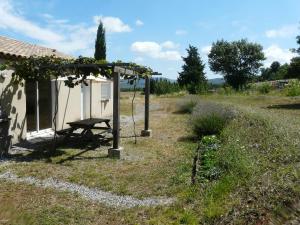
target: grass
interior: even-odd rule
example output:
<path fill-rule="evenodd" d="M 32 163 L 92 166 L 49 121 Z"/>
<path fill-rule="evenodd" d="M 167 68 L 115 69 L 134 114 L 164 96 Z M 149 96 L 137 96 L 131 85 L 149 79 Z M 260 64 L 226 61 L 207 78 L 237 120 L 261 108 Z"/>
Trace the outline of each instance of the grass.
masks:
<path fill-rule="evenodd" d="M 267 221 L 280 221 L 279 223 L 290 219 L 294 216 L 296 211 L 294 205 L 299 202 L 299 185 L 296 181 L 300 171 L 299 164 L 299 138 L 297 134 L 299 129 L 299 121 L 295 116 L 298 112 L 292 109 L 280 108 L 269 108 L 264 106 L 274 103 L 287 105 L 288 101 L 294 103 L 298 100 L 292 99 L 279 103 L 280 98 L 260 98 L 256 101 L 257 97 L 240 97 L 234 96 L 225 98 L 218 96 L 210 96 L 216 101 L 226 104 L 233 104 L 243 113 L 229 125 L 220 136 L 223 144 L 213 160 L 223 172 L 221 179 L 211 182 L 204 197 L 204 201 L 207 205 L 204 216 L 207 223 L 213 223 L 217 222 L 226 223 L 230 221 L 235 224 L 243 224 L 247 221 L 253 220 L 253 224 L 260 223 Z M 289 214 L 284 217 L 274 209 L 281 211 L 289 210 Z M 249 107 L 249 103 L 257 105 Z M 278 180 L 278 174 L 283 177 Z M 282 174 L 278 171 L 284 171 Z"/>
<path fill-rule="evenodd" d="M 122 94 L 120 102 L 120 113 L 121 115 L 130 116 L 132 115 L 132 100 L 134 95 L 133 92 L 122 92 Z M 140 97 L 137 98 L 137 101 L 142 97 L 139 91 L 137 91 L 136 95 Z M 135 112 L 135 106 L 134 108 L 134 114 Z"/>
<path fill-rule="evenodd" d="M 206 170 L 216 167 L 220 171 L 220 175 L 204 182 L 200 179 L 198 185 L 190 186 L 191 179 L 192 161 L 197 144 L 188 138 L 191 134 L 188 121 L 189 115 L 176 113 L 176 106 L 181 97 L 154 97 L 150 100 L 161 108 L 151 112 L 151 127 L 153 131 L 153 138 L 139 138 L 136 146 L 131 138 L 121 139 L 125 156 L 123 160 L 106 159 L 107 147 L 102 147 L 95 151 L 87 151 L 73 158 L 74 155 L 83 152 L 79 149 L 60 148 L 57 154 L 44 157 L 37 157 L 34 161 L 18 163 L 0 167 L 0 172 L 9 170 L 21 176 L 32 176 L 43 179 L 49 177 L 103 189 L 114 193 L 130 195 L 135 197 L 166 196 L 175 197 L 179 200 L 173 205 L 153 208 L 113 209 L 89 202 L 73 194 L 47 189 L 43 189 L 28 185 L 14 184 L 0 181 L 0 225 L 4 221 L 9 224 L 200 224 L 251 224 L 282 223 L 297 217 L 296 210 L 299 199 L 299 150 L 300 142 L 299 138 L 300 120 L 299 98 L 275 96 L 208 95 L 200 97 L 203 101 L 214 102 L 235 108 L 241 113 L 226 126 L 219 136 L 220 144 L 218 150 L 202 159 Z M 130 92 L 121 101 L 121 106 L 130 107 Z M 144 127 L 141 120 L 137 125 L 138 131 Z M 143 96 L 138 95 L 137 102 L 143 102 Z"/>

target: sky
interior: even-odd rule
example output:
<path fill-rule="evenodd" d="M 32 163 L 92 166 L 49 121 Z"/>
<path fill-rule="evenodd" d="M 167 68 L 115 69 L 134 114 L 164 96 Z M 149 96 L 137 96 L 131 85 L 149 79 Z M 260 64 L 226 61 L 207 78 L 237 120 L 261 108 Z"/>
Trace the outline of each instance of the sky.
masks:
<path fill-rule="evenodd" d="M 132 62 L 151 67 L 154 71 L 162 72 L 164 77 L 176 79 L 183 63 L 182 57 L 186 56 L 186 49 L 190 45 L 196 46 L 202 59 L 206 65 L 206 75 L 208 79 L 216 78 L 221 76 L 210 71 L 207 61 L 207 56 L 213 42 L 222 39 L 230 41 L 246 38 L 252 42 L 256 42 L 262 45 L 267 59 L 263 64 L 268 67 L 274 60 L 287 64 L 294 55 L 289 49 L 296 47 L 296 36 L 300 34 L 300 0 L 179 0 L 46 0 L 0 0 L 0 35 L 52 48 L 74 56 L 93 56 L 96 33 L 98 24 L 102 21 L 106 30 L 107 54 L 109 61 L 121 60 L 127 62 Z"/>

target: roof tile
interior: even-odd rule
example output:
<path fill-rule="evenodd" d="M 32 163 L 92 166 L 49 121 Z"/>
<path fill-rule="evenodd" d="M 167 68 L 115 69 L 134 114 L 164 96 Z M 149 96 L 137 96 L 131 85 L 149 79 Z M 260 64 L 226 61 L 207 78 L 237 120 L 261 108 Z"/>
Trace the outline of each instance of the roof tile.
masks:
<path fill-rule="evenodd" d="M 65 54 L 54 49 L 49 48 L 28 43 L 12 39 L 7 37 L 1 36 L 0 37 L 0 54 L 7 55 L 7 56 L 20 57 L 41 56 L 54 56 L 60 58 L 70 59 L 73 58 L 72 56 Z"/>

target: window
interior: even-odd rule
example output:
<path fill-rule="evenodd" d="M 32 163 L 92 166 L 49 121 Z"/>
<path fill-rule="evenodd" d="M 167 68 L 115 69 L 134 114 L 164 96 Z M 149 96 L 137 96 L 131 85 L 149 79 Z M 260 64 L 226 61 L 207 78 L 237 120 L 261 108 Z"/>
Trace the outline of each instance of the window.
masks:
<path fill-rule="evenodd" d="M 101 86 L 101 99 L 103 100 L 107 100 L 111 99 L 111 83 L 102 83 Z"/>

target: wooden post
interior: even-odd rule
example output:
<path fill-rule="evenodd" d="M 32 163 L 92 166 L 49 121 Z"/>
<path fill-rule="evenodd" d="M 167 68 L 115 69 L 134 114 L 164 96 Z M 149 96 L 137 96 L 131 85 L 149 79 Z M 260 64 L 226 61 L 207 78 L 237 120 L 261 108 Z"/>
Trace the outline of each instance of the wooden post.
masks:
<path fill-rule="evenodd" d="M 147 76 L 146 75 L 145 82 L 145 115 L 144 126 L 144 130 L 141 131 L 141 136 L 148 137 L 150 137 L 152 134 L 152 130 L 149 129 L 149 117 L 150 99 L 150 78 Z"/>
<path fill-rule="evenodd" d="M 92 85 L 92 78 L 90 81 L 90 120 L 92 117 L 92 90 L 93 92 Z"/>
<path fill-rule="evenodd" d="M 36 100 L 35 98 L 36 104 L 36 119 L 35 117 L 36 121 L 36 131 L 39 132 L 40 128 L 39 119 L 40 121 L 39 114 L 40 116 L 39 110 L 40 112 L 39 105 L 39 84 L 37 80 L 36 83 Z"/>
<path fill-rule="evenodd" d="M 113 146 L 108 151 L 108 156 L 112 158 L 120 158 L 121 156 L 122 147 L 119 146 L 120 142 L 120 72 L 114 72 L 113 79 Z"/>

